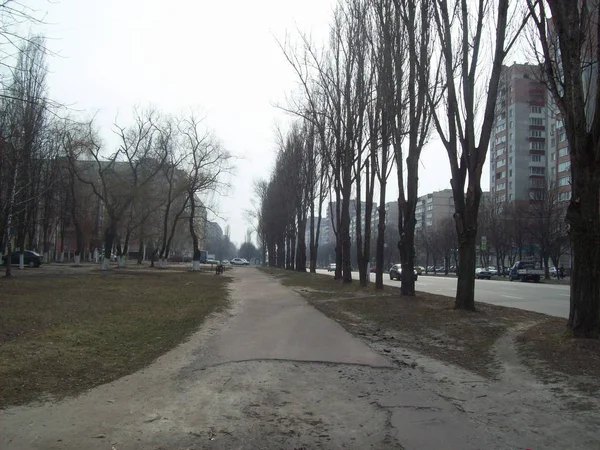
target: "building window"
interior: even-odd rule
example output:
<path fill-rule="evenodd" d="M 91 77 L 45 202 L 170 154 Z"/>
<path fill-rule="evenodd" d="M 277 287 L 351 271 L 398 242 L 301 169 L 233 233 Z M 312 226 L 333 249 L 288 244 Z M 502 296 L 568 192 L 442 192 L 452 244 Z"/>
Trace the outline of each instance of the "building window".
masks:
<path fill-rule="evenodd" d="M 512 144 L 509 144 L 509 153 L 512 153 L 513 149 Z"/>
<path fill-rule="evenodd" d="M 542 112 L 542 107 L 538 106 L 531 106 L 530 111 L 532 113 L 537 114 L 541 114 Z"/>
<path fill-rule="evenodd" d="M 543 179 L 531 179 L 529 183 L 530 187 L 537 188 L 544 188 L 545 186 L 545 180 Z"/>
<path fill-rule="evenodd" d="M 509 194 L 509 201 L 512 201 L 513 199 L 513 194 Z"/>
<path fill-rule="evenodd" d="M 497 200 L 498 202 L 502 202 L 506 201 L 506 196 L 507 195 L 503 194 L 499 196 L 498 195 Z"/>
<path fill-rule="evenodd" d="M 529 135 L 531 137 L 543 137 L 543 133 L 544 134 L 541 130 L 530 130 Z"/>
<path fill-rule="evenodd" d="M 542 161 L 541 155 L 530 155 L 530 158 L 532 162 L 541 162 L 541 159 Z"/>
<path fill-rule="evenodd" d="M 500 132 L 505 130 L 506 129 L 506 125 L 505 122 L 503 122 L 497 125 L 497 129 L 496 132 Z"/>
<path fill-rule="evenodd" d="M 533 175 L 544 175 L 545 173 L 545 168 L 543 167 L 530 167 L 529 170 L 530 174 Z"/>
<path fill-rule="evenodd" d="M 509 123 L 509 127 L 511 130 L 514 126 L 514 123 L 515 122 L 511 121 Z"/>
<path fill-rule="evenodd" d="M 544 142 L 539 142 L 535 141 L 530 143 L 530 149 L 537 150 L 544 150 Z"/>
<path fill-rule="evenodd" d="M 499 183 L 496 187 L 496 191 L 504 190 L 506 186 L 505 183 Z"/>
<path fill-rule="evenodd" d="M 504 172 L 502 171 L 496 173 L 496 180 L 498 180 L 502 178 L 504 178 Z"/>
<path fill-rule="evenodd" d="M 513 158 L 511 157 L 509 157 L 509 164 L 512 164 L 513 160 Z"/>
<path fill-rule="evenodd" d="M 512 177 L 513 175 L 513 171 L 511 168 L 509 171 L 509 177 L 513 178 Z"/>
<path fill-rule="evenodd" d="M 568 155 L 569 153 L 569 149 L 570 148 L 566 147 L 558 150 L 558 157 L 562 157 Z"/>
<path fill-rule="evenodd" d="M 503 158 L 498 160 L 497 161 L 496 166 L 499 167 L 504 166 L 506 164 L 506 160 Z"/>
<path fill-rule="evenodd" d="M 563 172 L 569 170 L 570 170 L 571 163 L 570 161 L 567 161 L 559 163 L 558 168 L 558 172 Z"/>
<path fill-rule="evenodd" d="M 530 118 L 530 125 L 534 125 L 543 126 L 543 119 L 541 118 Z"/>
<path fill-rule="evenodd" d="M 513 133 L 510 133 L 510 141 L 514 140 L 513 139 Z"/>
<path fill-rule="evenodd" d="M 551 160 L 554 161 L 556 160 L 556 154 L 557 153 L 553 152 L 551 154 Z"/>
<path fill-rule="evenodd" d="M 509 189 L 511 189 L 512 191 L 513 186 L 513 182 L 509 182 Z"/>
<path fill-rule="evenodd" d="M 558 179 L 558 186 L 568 186 L 570 183 L 570 177 L 568 176 L 563 176 Z"/>
<path fill-rule="evenodd" d="M 560 143 L 565 141 L 566 139 L 566 133 L 564 131 L 560 131 L 558 135 L 558 142 Z"/>
<path fill-rule="evenodd" d="M 504 135 L 505 136 L 500 136 L 496 138 L 496 145 L 506 142 L 506 136 Z"/>
<path fill-rule="evenodd" d="M 570 192 L 560 192 L 558 195 L 558 200 L 561 201 L 566 201 L 570 200 L 571 194 Z"/>

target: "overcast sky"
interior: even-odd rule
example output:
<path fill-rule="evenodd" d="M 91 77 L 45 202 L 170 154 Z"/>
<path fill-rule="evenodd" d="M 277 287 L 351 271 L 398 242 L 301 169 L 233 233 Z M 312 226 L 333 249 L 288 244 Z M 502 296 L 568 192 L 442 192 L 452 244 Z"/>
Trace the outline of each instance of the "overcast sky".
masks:
<path fill-rule="evenodd" d="M 235 0 L 229 1 L 203 0 L 105 0 L 101 2 L 84 0 L 37 1 L 40 11 L 47 11 L 45 33 L 48 37 L 48 47 L 59 55 L 49 57 L 50 76 L 49 81 L 50 94 L 53 99 L 70 105 L 73 109 L 96 115 L 101 134 L 108 146 L 115 145 L 111 129 L 116 116 L 125 124 L 134 105 L 152 105 L 166 112 L 179 113 L 193 108 L 204 112 L 207 124 L 230 152 L 239 157 L 229 196 L 216 199 L 217 221 L 223 226 L 230 224 L 232 241 L 241 243 L 249 226 L 243 212 L 251 206 L 254 180 L 269 177 L 275 154 L 275 126 L 285 127 L 291 118 L 272 105 L 285 103 L 285 95 L 296 88 L 294 74 L 279 49 L 275 38 L 296 35 L 296 27 L 311 33 L 316 41 L 324 40 L 334 2 L 330 0 Z M 419 189 L 420 194 L 449 187 L 449 167 L 445 151 L 439 142 L 433 141 L 423 153 Z M 398 191 L 391 179 L 388 198 L 395 201 Z M 488 167 L 483 170 L 482 188 L 488 190 Z"/>

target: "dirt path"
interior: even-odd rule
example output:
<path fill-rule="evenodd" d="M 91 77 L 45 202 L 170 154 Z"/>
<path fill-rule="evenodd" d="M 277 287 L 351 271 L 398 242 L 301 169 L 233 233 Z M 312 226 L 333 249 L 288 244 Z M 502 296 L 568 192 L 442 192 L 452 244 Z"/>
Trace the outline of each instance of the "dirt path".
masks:
<path fill-rule="evenodd" d="M 249 268 L 236 271 L 232 294 L 233 306 L 229 312 L 211 318 L 191 339 L 144 370 L 64 402 L 6 409 L 0 413 L 0 448 L 5 449 L 233 449 L 264 449 L 341 448 L 379 449 L 404 448 L 486 449 L 515 448 L 512 443 L 489 433 L 479 424 L 457 409 L 453 402 L 428 390 L 417 378 L 422 376 L 418 370 L 395 364 L 392 359 L 382 356 L 306 303 L 304 299 L 257 270 Z"/>

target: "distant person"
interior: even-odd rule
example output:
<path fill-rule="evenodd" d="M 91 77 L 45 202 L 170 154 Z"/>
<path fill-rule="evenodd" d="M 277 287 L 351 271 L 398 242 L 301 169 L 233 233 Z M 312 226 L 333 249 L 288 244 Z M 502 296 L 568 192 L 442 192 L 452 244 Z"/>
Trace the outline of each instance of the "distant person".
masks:
<path fill-rule="evenodd" d="M 559 274 L 561 279 L 564 279 L 564 268 L 562 265 L 559 269 Z"/>

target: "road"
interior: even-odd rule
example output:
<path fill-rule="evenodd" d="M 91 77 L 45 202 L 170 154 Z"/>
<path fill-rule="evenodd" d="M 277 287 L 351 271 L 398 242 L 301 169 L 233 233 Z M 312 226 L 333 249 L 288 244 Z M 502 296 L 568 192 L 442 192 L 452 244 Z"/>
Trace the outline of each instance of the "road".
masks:
<path fill-rule="evenodd" d="M 477 302 L 486 303 L 537 312 L 554 316 L 568 318 L 569 312 L 569 294 L 570 286 L 551 284 L 497 280 L 475 280 L 475 297 Z M 425 292 L 451 296 L 455 295 L 457 279 L 452 277 L 434 276 L 424 275 L 419 277 L 416 286 L 416 290 Z M 400 286 L 400 282 L 390 280 L 388 274 L 384 274 L 384 285 Z M 332 275 L 334 273 L 319 269 L 319 273 Z M 358 272 L 353 272 L 353 278 L 358 279 Z M 375 274 L 371 274 L 371 281 L 375 282 Z"/>

